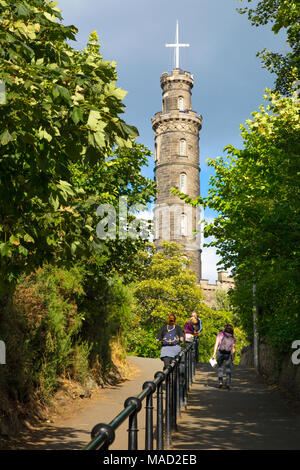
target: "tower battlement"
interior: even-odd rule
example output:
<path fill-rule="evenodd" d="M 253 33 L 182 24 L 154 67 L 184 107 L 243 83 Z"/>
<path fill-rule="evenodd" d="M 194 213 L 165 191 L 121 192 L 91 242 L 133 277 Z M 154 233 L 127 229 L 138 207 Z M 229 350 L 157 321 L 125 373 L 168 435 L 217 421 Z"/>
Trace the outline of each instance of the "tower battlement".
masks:
<path fill-rule="evenodd" d="M 194 76 L 190 72 L 174 68 L 170 73 L 168 72 L 164 72 L 161 76 L 160 80 L 162 88 L 164 86 L 166 82 L 170 81 L 174 81 L 178 80 L 182 81 L 186 81 L 190 84 L 191 88 L 193 87 L 194 83 Z"/>

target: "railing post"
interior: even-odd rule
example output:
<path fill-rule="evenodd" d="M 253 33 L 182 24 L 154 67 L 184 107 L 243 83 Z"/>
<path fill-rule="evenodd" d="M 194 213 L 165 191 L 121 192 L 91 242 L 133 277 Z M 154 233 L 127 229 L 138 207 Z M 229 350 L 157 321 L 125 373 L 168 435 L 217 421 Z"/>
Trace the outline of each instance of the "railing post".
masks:
<path fill-rule="evenodd" d="M 165 411 L 165 417 L 166 439 L 166 443 L 168 447 L 170 444 L 171 422 L 171 415 L 170 410 L 171 400 L 170 381 L 171 377 L 170 376 L 171 372 L 171 368 L 172 367 L 168 366 L 165 368 L 166 374 L 166 390 Z"/>
<path fill-rule="evenodd" d="M 153 393 L 154 393 L 156 389 L 156 385 L 153 381 L 148 381 L 143 384 L 143 389 L 147 388 L 148 387 L 151 389 L 149 394 L 147 395 L 146 400 L 146 414 L 145 445 L 145 450 L 153 450 Z"/>
<path fill-rule="evenodd" d="M 165 378 L 165 376 L 164 372 L 160 371 L 159 371 L 155 373 L 154 378 L 157 379 L 162 379 L 158 382 L 157 387 L 157 415 L 156 430 L 156 434 L 157 450 L 163 450 L 164 448 L 164 433 L 163 406 L 163 397 L 162 384 Z"/>
<path fill-rule="evenodd" d="M 193 380 L 193 371 L 192 366 L 193 368 L 192 361 L 192 349 L 193 345 L 191 343 L 189 351 L 189 388 L 191 387 Z"/>
<path fill-rule="evenodd" d="M 182 355 L 181 370 L 180 374 L 181 394 L 181 406 L 185 407 L 186 409 L 186 379 L 187 375 L 186 370 L 186 363 L 187 365 L 186 358 L 186 353 L 185 348 Z"/>
<path fill-rule="evenodd" d="M 176 412 L 177 418 L 181 416 L 180 409 L 180 368 L 181 360 L 182 356 L 179 356 L 176 361 L 177 374 L 176 375 L 177 380 L 176 381 Z"/>
<path fill-rule="evenodd" d="M 138 450 L 138 434 L 137 419 L 137 415 L 140 410 L 142 405 L 140 399 L 136 397 L 130 397 L 125 400 L 124 406 L 126 409 L 129 405 L 134 407 L 134 411 L 129 417 L 128 440 L 128 450 Z"/>
<path fill-rule="evenodd" d="M 192 343 L 191 354 L 192 352 L 191 356 L 192 366 L 192 379 L 194 378 L 195 374 L 195 338 L 194 341 Z"/>
<path fill-rule="evenodd" d="M 187 392 L 189 391 L 190 385 L 190 354 L 189 347 L 188 345 L 186 352 L 186 398 L 187 396 Z"/>
<path fill-rule="evenodd" d="M 196 337 L 195 340 L 195 365 L 197 366 L 199 358 L 199 337 Z"/>
<path fill-rule="evenodd" d="M 172 430 L 176 430 L 177 428 L 177 364 L 176 360 L 171 364 L 173 364 L 172 371 L 172 409 L 171 407 L 172 413 Z"/>

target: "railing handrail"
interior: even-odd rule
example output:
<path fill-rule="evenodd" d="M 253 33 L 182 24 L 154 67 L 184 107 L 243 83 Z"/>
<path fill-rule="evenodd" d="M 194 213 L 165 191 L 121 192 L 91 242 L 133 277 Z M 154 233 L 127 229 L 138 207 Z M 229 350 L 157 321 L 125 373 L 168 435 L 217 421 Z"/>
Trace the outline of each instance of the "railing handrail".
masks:
<path fill-rule="evenodd" d="M 146 408 L 148 408 L 150 426 L 146 427 L 146 446 L 152 447 L 151 441 L 153 440 L 152 401 L 153 394 L 157 391 L 158 409 L 157 408 L 158 417 L 163 421 L 162 410 L 163 406 L 161 385 L 166 381 L 166 403 L 165 407 L 167 444 L 169 444 L 171 427 L 171 420 L 173 420 L 173 430 L 176 425 L 176 417 L 180 412 L 180 407 L 186 399 L 186 395 L 192 383 L 193 376 L 196 368 L 191 365 L 195 363 L 195 354 L 191 354 L 194 345 L 198 346 L 198 337 L 195 340 L 184 347 L 177 356 L 175 356 L 170 365 L 166 367 L 161 371 L 156 372 L 152 381 L 146 381 L 143 385 L 142 391 L 135 397 L 129 397 L 125 400 L 123 409 L 109 424 L 101 423 L 94 426 L 91 433 L 92 440 L 86 446 L 83 450 L 107 450 L 113 442 L 115 438 L 115 432 L 124 421 L 129 417 L 129 446 L 133 449 L 137 449 L 137 416 L 142 407 L 142 402 L 147 398 Z M 163 432 L 162 423 L 160 423 L 161 429 L 157 431 L 157 445 L 158 449 L 163 449 L 163 440 L 162 436 Z M 180 394 L 180 374 L 179 367 L 182 361 L 184 357 L 184 382 Z M 172 397 L 170 389 L 171 375 L 172 377 Z M 172 405 L 173 416 L 170 412 L 170 402 Z M 175 370 L 176 382 L 173 379 L 173 374 Z M 159 424 L 157 421 L 156 425 L 157 429 Z"/>

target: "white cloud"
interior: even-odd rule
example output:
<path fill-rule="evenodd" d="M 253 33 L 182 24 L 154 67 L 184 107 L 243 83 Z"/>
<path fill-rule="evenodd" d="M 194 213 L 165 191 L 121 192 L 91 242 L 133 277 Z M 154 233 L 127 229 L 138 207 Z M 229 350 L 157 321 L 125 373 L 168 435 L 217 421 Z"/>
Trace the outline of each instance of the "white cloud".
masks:
<path fill-rule="evenodd" d="M 217 255 L 215 247 L 206 247 L 202 245 L 202 253 L 201 257 L 202 261 L 202 279 L 206 279 L 209 280 L 209 283 L 214 284 L 218 278 L 218 273 L 217 275 L 218 270 L 222 269 L 222 267 L 216 264 L 221 261 L 220 255 Z M 204 216 L 205 222 L 208 224 L 212 223 L 216 217 L 208 216 Z M 213 241 L 215 237 L 208 237 L 210 238 L 202 239 L 203 243 L 207 244 Z"/>
<path fill-rule="evenodd" d="M 220 260 L 220 256 L 216 254 L 216 250 L 215 247 L 203 247 L 202 250 L 202 256 L 201 254 L 202 262 L 202 278 L 204 279 L 208 279 L 210 283 L 215 283 L 217 279 L 218 275 L 217 274 L 217 262 L 221 261 Z"/>

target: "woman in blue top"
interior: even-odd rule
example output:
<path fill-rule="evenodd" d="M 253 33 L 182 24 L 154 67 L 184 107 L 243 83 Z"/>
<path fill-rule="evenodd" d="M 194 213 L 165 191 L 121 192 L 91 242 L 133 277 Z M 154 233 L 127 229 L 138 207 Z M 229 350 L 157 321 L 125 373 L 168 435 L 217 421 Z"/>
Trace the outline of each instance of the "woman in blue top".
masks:
<path fill-rule="evenodd" d="M 184 333 L 182 329 L 176 324 L 176 316 L 172 314 L 168 318 L 167 325 L 163 326 L 159 331 L 157 337 L 157 341 L 162 343 L 161 356 L 160 354 L 161 359 L 164 363 L 164 367 L 167 367 L 171 363 L 175 356 L 177 356 L 181 350 L 180 344 L 184 339 Z"/>

